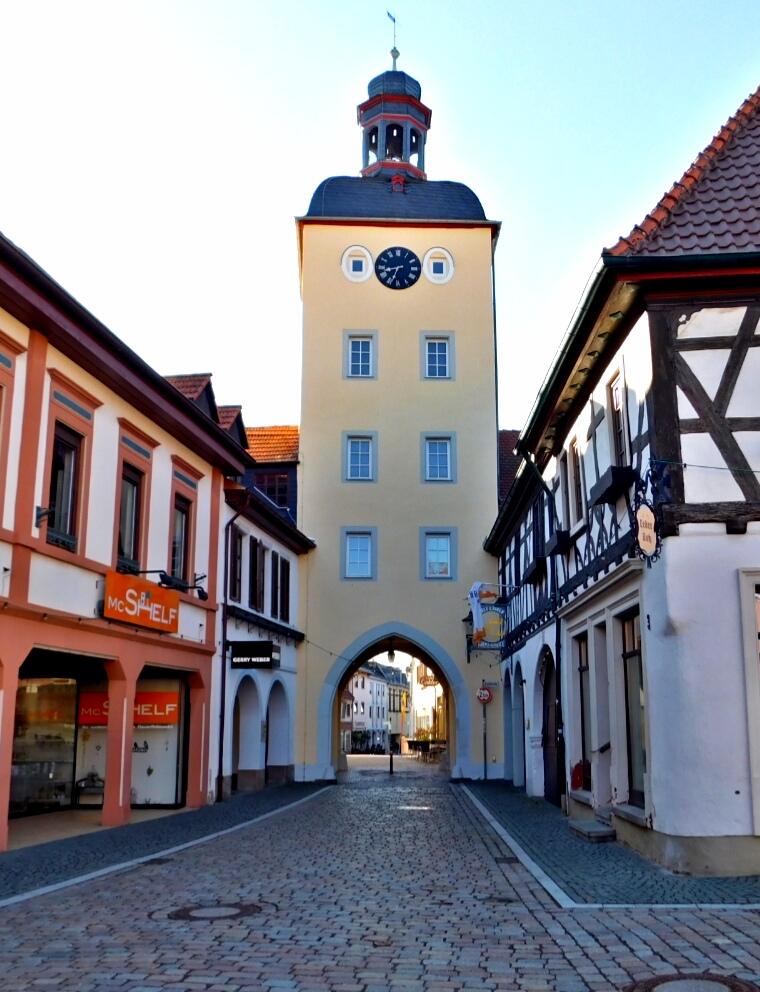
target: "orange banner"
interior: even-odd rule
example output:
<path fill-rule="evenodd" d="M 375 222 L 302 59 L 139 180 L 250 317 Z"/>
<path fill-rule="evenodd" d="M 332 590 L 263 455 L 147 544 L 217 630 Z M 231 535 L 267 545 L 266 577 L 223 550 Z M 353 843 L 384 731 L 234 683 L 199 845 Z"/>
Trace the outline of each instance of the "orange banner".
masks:
<path fill-rule="evenodd" d="M 173 725 L 179 723 L 179 692 L 149 692 L 137 691 L 135 697 L 133 722 L 135 726 L 148 725 Z M 79 709 L 79 724 L 89 726 L 107 725 L 108 720 L 109 700 L 106 692 L 84 692 L 80 694 Z"/>
<path fill-rule="evenodd" d="M 167 589 L 134 576 L 113 571 L 108 571 L 106 577 L 103 613 L 104 618 L 125 622 L 168 633 L 178 632 L 179 606 L 179 595 L 177 591 Z"/>

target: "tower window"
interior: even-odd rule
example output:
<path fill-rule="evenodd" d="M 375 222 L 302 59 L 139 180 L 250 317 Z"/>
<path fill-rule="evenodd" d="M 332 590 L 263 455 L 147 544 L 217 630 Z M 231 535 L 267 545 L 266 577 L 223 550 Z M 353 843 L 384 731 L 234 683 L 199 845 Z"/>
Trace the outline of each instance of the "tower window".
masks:
<path fill-rule="evenodd" d="M 443 284 L 448 282 L 452 277 L 454 273 L 454 262 L 450 253 L 445 249 L 441 247 L 436 247 L 429 250 L 423 258 L 423 271 L 428 280 L 436 284 Z"/>
<path fill-rule="evenodd" d="M 372 273 L 373 266 L 372 257 L 367 249 L 359 245 L 352 245 L 344 251 L 341 261 L 341 268 L 346 278 L 353 282 L 358 283 L 364 282 Z"/>

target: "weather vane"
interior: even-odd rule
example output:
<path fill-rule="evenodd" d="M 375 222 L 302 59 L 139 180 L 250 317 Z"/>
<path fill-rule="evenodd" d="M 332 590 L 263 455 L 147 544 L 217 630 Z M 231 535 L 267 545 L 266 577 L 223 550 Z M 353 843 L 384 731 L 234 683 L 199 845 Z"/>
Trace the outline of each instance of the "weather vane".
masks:
<path fill-rule="evenodd" d="M 393 60 L 393 71 L 396 71 L 396 63 L 399 56 L 399 53 L 396 47 L 396 18 L 387 10 L 387 15 L 393 24 L 393 48 L 390 53 Z"/>

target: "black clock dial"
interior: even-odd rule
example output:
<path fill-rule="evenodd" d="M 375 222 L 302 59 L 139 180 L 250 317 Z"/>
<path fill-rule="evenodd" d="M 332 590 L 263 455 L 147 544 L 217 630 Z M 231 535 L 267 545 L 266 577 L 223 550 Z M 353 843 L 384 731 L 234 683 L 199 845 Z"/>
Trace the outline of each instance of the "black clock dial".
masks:
<path fill-rule="evenodd" d="M 419 279 L 422 269 L 420 259 L 409 249 L 397 246 L 386 249 L 380 253 L 375 263 L 375 273 L 378 279 L 387 287 L 398 290 L 410 287 Z"/>

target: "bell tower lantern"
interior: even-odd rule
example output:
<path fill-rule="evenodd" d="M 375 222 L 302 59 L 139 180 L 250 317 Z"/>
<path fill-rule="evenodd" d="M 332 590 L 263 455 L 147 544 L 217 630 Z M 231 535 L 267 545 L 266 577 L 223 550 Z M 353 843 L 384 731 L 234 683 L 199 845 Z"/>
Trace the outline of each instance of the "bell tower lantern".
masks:
<path fill-rule="evenodd" d="M 361 175 L 367 177 L 405 175 L 418 179 L 425 179 L 424 162 L 425 142 L 431 119 L 431 110 L 421 102 L 421 85 L 405 72 L 395 69 L 399 51 L 394 47 L 391 52 L 394 67 L 372 79 L 368 86 L 368 99 L 357 107 L 357 117 L 363 133 L 363 161 Z"/>

